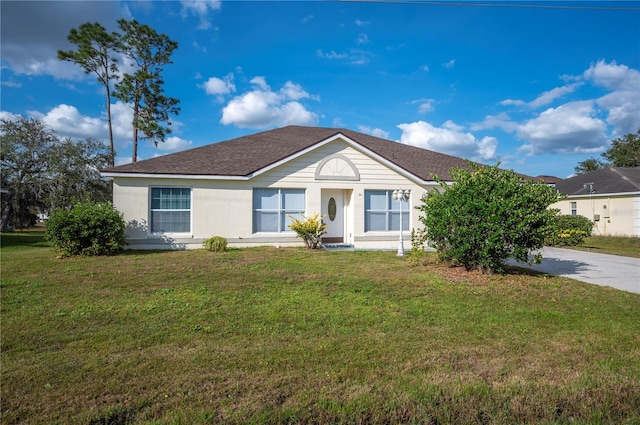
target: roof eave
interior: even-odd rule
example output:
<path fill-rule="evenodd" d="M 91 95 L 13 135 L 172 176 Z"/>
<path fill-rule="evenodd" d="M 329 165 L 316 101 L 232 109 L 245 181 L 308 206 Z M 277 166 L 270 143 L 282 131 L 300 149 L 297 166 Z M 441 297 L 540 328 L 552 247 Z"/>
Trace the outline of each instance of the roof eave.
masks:
<path fill-rule="evenodd" d="M 602 197 L 623 196 L 640 195 L 640 191 L 636 191 L 634 192 L 616 192 L 602 193 L 584 194 L 576 195 L 568 194 L 564 194 L 561 192 L 559 193 L 568 197 L 565 199 L 572 198 L 570 199 L 579 198 L 591 198 Z"/>
<path fill-rule="evenodd" d="M 252 175 L 246 176 L 218 175 L 192 175 L 184 174 L 142 173 L 120 172 L 101 172 L 101 177 L 114 178 L 146 178 L 169 179 L 178 179 L 182 180 L 185 179 L 208 180 L 230 180 L 245 181 L 251 179 Z"/>

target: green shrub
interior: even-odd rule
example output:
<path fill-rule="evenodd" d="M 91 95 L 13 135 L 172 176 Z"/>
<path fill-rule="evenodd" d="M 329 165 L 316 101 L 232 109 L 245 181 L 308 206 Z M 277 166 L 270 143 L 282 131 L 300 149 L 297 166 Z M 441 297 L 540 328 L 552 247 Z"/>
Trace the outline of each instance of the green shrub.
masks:
<path fill-rule="evenodd" d="M 317 213 L 310 217 L 306 217 L 302 214 L 303 219 L 297 219 L 289 215 L 292 220 L 288 227 L 295 231 L 298 237 L 302 238 L 308 249 L 315 249 L 320 247 L 320 239 L 322 235 L 326 233 L 325 231 L 327 224 L 323 223 L 319 213 Z"/>
<path fill-rule="evenodd" d="M 45 237 L 62 256 L 87 255 L 105 255 L 112 254 L 122 249 L 125 244 L 125 224 L 121 214 L 109 203 L 82 202 L 75 204 L 70 210 L 57 210 L 52 213 L 47 222 L 47 229 Z"/>
<path fill-rule="evenodd" d="M 546 209 L 559 198 L 550 187 L 526 180 L 512 171 L 470 163 L 471 170 L 455 169 L 451 173 L 455 182 L 451 186 L 435 178 L 441 183 L 442 191 L 433 190 L 418 208 L 423 214 L 420 219 L 427 229 L 423 236 L 437 248 L 440 258 L 463 266 L 468 270 L 475 269 L 488 273 L 504 271 L 507 259 L 512 258 L 520 262 L 538 262 L 542 259 L 539 254 L 530 259 L 529 255 L 531 251 L 542 247 L 548 222 L 558 211 Z"/>
<path fill-rule="evenodd" d="M 574 246 L 581 245 L 586 237 L 591 236 L 593 226 L 593 222 L 584 216 L 578 215 L 557 215 L 550 221 L 545 238 L 545 244 L 551 246 Z"/>
<path fill-rule="evenodd" d="M 222 252 L 226 251 L 227 247 L 227 239 L 223 237 L 219 236 L 213 236 L 203 242 L 204 248 L 214 252 Z"/>

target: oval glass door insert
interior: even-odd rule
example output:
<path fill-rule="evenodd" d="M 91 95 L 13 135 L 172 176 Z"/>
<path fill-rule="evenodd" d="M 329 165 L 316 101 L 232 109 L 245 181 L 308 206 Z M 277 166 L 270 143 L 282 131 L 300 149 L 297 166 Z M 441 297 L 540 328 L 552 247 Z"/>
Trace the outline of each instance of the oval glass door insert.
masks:
<path fill-rule="evenodd" d="M 337 208 L 335 199 L 333 197 L 329 199 L 328 206 L 328 213 L 330 221 L 334 221 L 336 217 L 336 212 Z"/>

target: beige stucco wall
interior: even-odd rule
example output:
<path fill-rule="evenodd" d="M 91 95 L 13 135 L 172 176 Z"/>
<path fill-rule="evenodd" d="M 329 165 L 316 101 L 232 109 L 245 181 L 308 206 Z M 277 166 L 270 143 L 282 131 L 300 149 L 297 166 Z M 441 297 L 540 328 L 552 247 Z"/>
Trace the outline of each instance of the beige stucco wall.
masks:
<path fill-rule="evenodd" d="M 113 197 L 116 208 L 123 213 L 125 221 L 128 225 L 127 234 L 132 248 L 201 248 L 203 240 L 215 235 L 226 237 L 231 246 L 276 245 L 301 245 L 302 241 L 290 233 L 277 233 L 273 234 L 253 233 L 253 188 L 298 188 L 306 190 L 306 215 L 321 211 L 322 189 L 342 189 L 346 195 L 345 218 L 345 241 L 359 248 L 378 248 L 395 249 L 398 245 L 399 232 L 364 232 L 364 190 L 392 190 L 401 188 L 411 190 L 410 228 L 420 228 L 418 212 L 414 207 L 420 204 L 420 197 L 436 185 L 411 180 L 377 160 L 340 140 L 336 140 L 273 168 L 249 180 L 170 179 L 119 177 L 114 178 L 114 190 Z M 192 191 L 192 234 L 153 235 L 149 233 L 148 223 L 149 217 L 150 187 L 190 187 Z M 356 168 L 360 177 L 358 181 L 331 180 L 316 180 L 315 173 L 324 158 L 337 154 L 348 159 Z M 410 232 L 405 231 L 403 235 L 407 245 L 410 245 Z"/>
<path fill-rule="evenodd" d="M 561 214 L 571 215 L 571 203 L 576 202 L 577 214 L 584 216 L 593 221 L 594 221 L 593 235 L 612 236 L 640 236 L 640 193 L 632 193 L 630 194 L 620 194 L 610 195 L 604 194 L 570 197 L 552 205 L 550 208 L 559 208 Z"/>

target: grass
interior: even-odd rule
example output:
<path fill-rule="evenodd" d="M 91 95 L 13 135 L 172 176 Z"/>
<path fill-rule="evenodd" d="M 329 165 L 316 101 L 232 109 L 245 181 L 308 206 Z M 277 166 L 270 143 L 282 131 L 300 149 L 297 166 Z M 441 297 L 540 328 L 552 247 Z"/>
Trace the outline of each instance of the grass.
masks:
<path fill-rule="evenodd" d="M 568 247 L 570 248 L 585 251 L 617 255 L 640 258 L 640 237 L 627 237 L 605 236 L 592 236 L 585 239 L 582 245 L 575 247 Z"/>
<path fill-rule="evenodd" d="M 126 424 L 283 423 L 424 423 L 428 424 L 579 423 L 639 424 L 640 420 L 640 295 L 520 270 L 504 276 L 486 276 L 440 266 L 428 255 L 419 259 L 399 258 L 392 252 L 318 252 L 301 249 L 262 248 L 224 251 L 128 252 L 112 257 L 56 259 L 38 234 L 2 234 L 2 298 L 1 384 L 2 424 Z"/>

